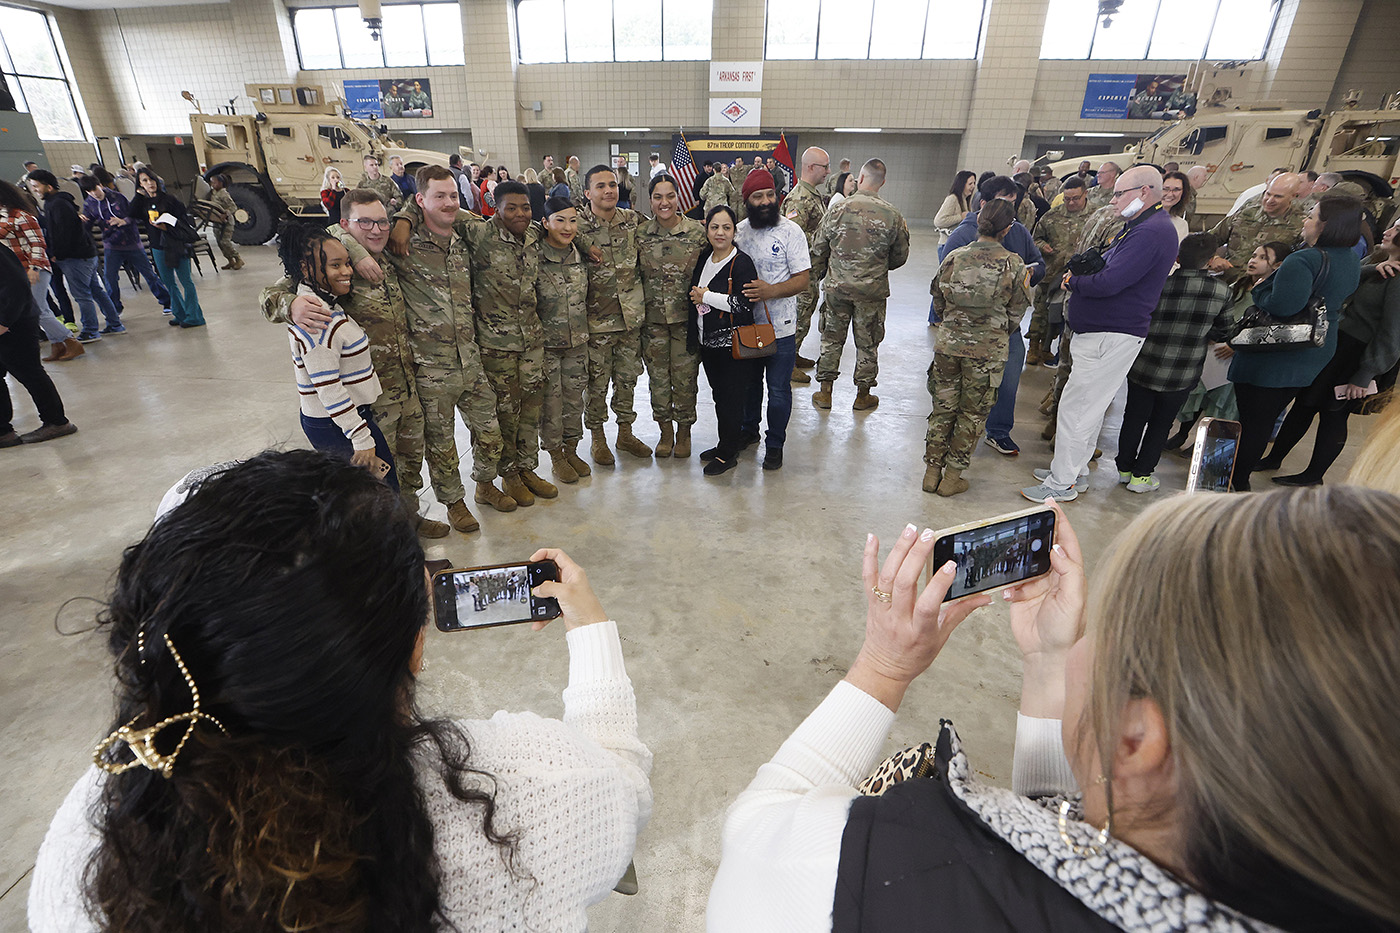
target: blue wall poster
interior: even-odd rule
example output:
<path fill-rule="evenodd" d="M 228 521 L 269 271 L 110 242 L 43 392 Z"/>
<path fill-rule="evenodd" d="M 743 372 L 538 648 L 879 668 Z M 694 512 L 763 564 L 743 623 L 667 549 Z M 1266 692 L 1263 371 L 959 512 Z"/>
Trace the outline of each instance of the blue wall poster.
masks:
<path fill-rule="evenodd" d="M 352 116 L 363 119 L 371 117 L 382 118 L 384 114 L 380 94 L 380 82 L 376 80 L 348 80 L 343 81 L 346 105 Z"/>
<path fill-rule="evenodd" d="M 409 76 L 395 80 L 347 80 L 343 81 L 346 104 L 353 116 L 360 117 L 421 119 L 433 117 L 430 80 L 425 77 L 420 78 Z"/>
<path fill-rule="evenodd" d="M 1133 119 L 1167 119 L 1194 115 L 1196 108 L 1196 95 L 1186 88 L 1186 74 L 1112 74 L 1096 73 L 1089 76 L 1080 118 Z"/>
<path fill-rule="evenodd" d="M 1111 74 L 1095 73 L 1089 75 L 1080 118 L 1093 118 L 1126 119 L 1129 101 L 1133 94 L 1137 78 L 1137 74 Z"/>

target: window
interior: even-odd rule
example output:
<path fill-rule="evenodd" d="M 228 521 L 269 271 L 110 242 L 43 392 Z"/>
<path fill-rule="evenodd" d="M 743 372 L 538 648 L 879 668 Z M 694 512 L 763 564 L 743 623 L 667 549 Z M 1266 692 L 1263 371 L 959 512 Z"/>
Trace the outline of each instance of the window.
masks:
<path fill-rule="evenodd" d="M 457 3 L 406 3 L 383 5 L 381 37 L 376 42 L 355 6 L 293 9 L 293 26 L 301 68 L 305 70 L 461 65 L 465 63 L 460 9 Z"/>
<path fill-rule="evenodd" d="M 972 59 L 977 56 L 985 7 L 984 0 L 953 2 L 941 0 L 768 0 L 765 57 L 770 60 L 795 59 Z"/>
<path fill-rule="evenodd" d="M 50 141 L 84 140 L 84 134 L 76 109 L 68 78 L 64 70 L 48 18 L 43 13 L 0 5 L 0 65 L 0 72 L 14 97 L 18 110 L 32 114 L 39 138 Z"/>
<path fill-rule="evenodd" d="M 526 64 L 565 62 L 603 62 L 709 60 L 711 52 L 713 0 L 515 0 L 520 62 Z"/>
<path fill-rule="evenodd" d="M 1097 12 L 1099 0 L 1051 0 L 1039 55 L 1043 59 L 1189 60 L 1236 61 L 1261 59 L 1266 51 L 1280 5 L 1279 0 L 1141 0 L 1123 5 L 1106 28 Z"/>

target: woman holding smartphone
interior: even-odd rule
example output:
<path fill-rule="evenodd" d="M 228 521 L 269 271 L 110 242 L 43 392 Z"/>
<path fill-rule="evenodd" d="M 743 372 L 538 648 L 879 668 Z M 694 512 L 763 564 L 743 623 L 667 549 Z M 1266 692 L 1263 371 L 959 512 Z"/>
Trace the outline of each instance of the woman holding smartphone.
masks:
<path fill-rule="evenodd" d="M 161 180 L 149 168 L 141 168 L 137 174 L 138 191 L 128 207 L 128 217 L 139 222 L 147 233 L 157 272 L 170 297 L 171 325 L 189 328 L 205 326 L 205 321 L 191 274 L 190 248 L 173 231 L 175 226 L 187 221 L 188 211 L 180 200 L 163 190 Z M 174 224 L 160 220 L 166 216 L 173 218 Z"/>
<path fill-rule="evenodd" d="M 416 705 L 416 687 L 425 662 L 429 599 L 422 547 L 398 497 L 363 470 L 314 450 L 264 453 L 204 479 L 125 553 L 101 623 L 115 661 L 115 729 L 59 809 L 37 856 L 29 897 L 29 925 L 37 933 L 208 929 L 214 917 L 220 930 L 584 931 L 587 906 L 605 898 L 623 876 L 651 809 L 650 753 L 637 737 L 636 704 L 617 632 L 580 567 L 561 551 L 543 548 L 529 558 L 556 562 L 561 578 L 534 591 L 559 601 L 570 657 L 563 721 L 500 711 L 489 720 L 429 719 Z"/>
<path fill-rule="evenodd" d="M 688 323 L 687 348 L 698 352 L 712 391 L 718 424 L 718 444 L 700 453 L 705 475 L 719 475 L 735 467 L 741 447 L 741 425 L 746 394 L 759 371 L 751 361 L 734 359 L 732 351 L 734 327 L 754 324 L 753 307 L 743 291 L 743 286 L 759 278 L 752 259 L 734 245 L 736 213 L 725 204 L 710 209 L 706 219 L 707 244 L 700 252 L 691 276 L 690 300 L 692 308 Z"/>

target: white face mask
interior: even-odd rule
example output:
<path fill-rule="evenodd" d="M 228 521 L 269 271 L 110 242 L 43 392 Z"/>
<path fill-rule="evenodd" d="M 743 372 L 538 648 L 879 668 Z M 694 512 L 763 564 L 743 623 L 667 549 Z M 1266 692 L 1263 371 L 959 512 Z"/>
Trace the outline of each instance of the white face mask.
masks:
<path fill-rule="evenodd" d="M 1140 212 L 1146 205 L 1140 197 L 1137 197 L 1122 210 L 1121 216 L 1126 219 L 1130 219 Z"/>

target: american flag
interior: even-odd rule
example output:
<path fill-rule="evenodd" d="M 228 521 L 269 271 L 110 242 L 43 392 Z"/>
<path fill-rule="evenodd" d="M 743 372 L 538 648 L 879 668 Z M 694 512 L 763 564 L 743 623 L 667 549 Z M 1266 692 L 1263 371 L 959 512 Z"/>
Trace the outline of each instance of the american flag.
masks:
<path fill-rule="evenodd" d="M 692 209 L 696 203 L 693 191 L 696 172 L 692 157 L 683 133 L 677 135 L 671 162 L 671 173 L 677 182 L 680 211 L 683 213 Z"/>

